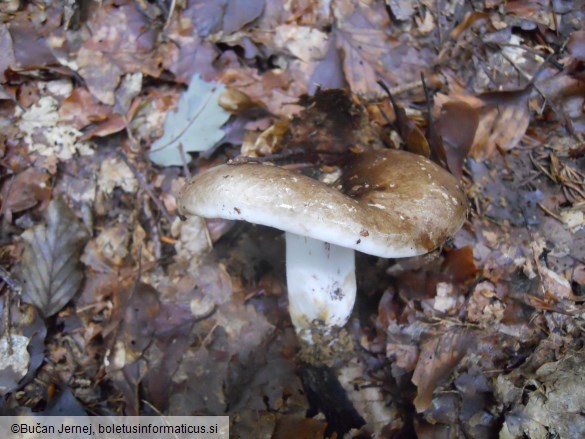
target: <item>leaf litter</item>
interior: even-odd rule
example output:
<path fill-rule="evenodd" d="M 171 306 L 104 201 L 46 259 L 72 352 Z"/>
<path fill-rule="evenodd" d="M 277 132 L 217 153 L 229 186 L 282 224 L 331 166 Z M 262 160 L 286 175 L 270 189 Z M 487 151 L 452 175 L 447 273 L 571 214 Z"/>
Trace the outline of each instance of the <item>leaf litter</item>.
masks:
<path fill-rule="evenodd" d="M 581 377 L 585 246 L 583 160 L 582 12 L 575 2 L 537 4 L 491 1 L 479 6 L 457 1 L 408 3 L 398 1 L 260 2 L 175 2 L 170 10 L 159 2 L 89 2 L 90 14 L 78 16 L 52 2 L 2 6 L 0 106 L 2 190 L 0 264 L 23 279 L 23 303 L 17 304 L 17 284 L 7 276 L 0 285 L 4 305 L 0 349 L 12 347 L 15 357 L 0 356 L 1 407 L 60 413 L 117 413 L 230 414 L 233 437 L 320 437 L 345 431 L 327 404 L 311 405 L 299 374 L 296 341 L 287 313 L 282 236 L 268 229 L 218 220 L 183 225 L 176 216 L 176 194 L 188 176 L 243 154 L 303 171 L 334 186 L 345 152 L 376 148 L 406 148 L 439 161 L 461 179 L 469 198 L 470 215 L 463 229 L 442 249 L 424 257 L 398 261 L 357 256 L 359 299 L 348 330 L 354 342 L 350 361 L 332 373 L 366 426 L 348 431 L 347 436 L 410 437 L 577 437 L 583 433 L 576 407 L 582 406 Z M 63 270 L 36 272 L 52 259 Z M 386 83 L 395 101 L 391 103 L 377 81 Z M 62 286 L 52 281 L 70 272 Z M 423 89 L 419 74 L 423 73 L 429 90 Z"/>

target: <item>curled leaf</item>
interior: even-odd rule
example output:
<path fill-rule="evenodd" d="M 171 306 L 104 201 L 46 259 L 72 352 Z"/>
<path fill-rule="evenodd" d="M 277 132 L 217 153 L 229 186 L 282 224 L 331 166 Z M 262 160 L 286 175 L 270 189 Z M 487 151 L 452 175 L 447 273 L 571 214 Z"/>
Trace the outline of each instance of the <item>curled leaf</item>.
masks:
<path fill-rule="evenodd" d="M 421 352 L 415 369 L 413 374 L 412 381 L 417 387 L 417 395 L 413 402 L 418 413 L 421 413 L 430 407 L 432 400 L 432 395 L 439 382 L 448 377 L 464 355 L 468 346 L 471 341 L 471 337 L 469 333 L 464 331 L 450 331 L 437 335 L 422 343 Z"/>
<path fill-rule="evenodd" d="M 22 235 L 25 246 L 22 260 L 21 273 L 24 286 L 23 293 L 24 301 L 37 307 L 40 312 L 44 317 L 48 317 L 60 311 L 77 291 L 81 283 L 83 275 L 79 267 L 79 260 L 81 251 L 88 237 L 87 231 L 79 222 L 70 208 L 60 199 L 54 199 L 48 206 L 46 224 L 40 224 L 26 230 Z"/>

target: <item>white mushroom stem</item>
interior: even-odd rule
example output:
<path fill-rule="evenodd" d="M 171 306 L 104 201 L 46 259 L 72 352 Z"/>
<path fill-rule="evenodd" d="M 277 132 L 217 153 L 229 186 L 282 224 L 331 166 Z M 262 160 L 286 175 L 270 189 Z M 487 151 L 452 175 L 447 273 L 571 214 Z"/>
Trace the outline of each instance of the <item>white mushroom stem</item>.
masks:
<path fill-rule="evenodd" d="M 341 327 L 346 324 L 350 316 L 354 305 L 356 294 L 355 261 L 354 250 L 328 243 L 315 239 L 286 232 L 286 263 L 289 309 L 292 321 L 298 335 L 309 344 L 313 343 L 313 331 L 317 330 L 322 333 L 327 333 L 336 327 Z"/>

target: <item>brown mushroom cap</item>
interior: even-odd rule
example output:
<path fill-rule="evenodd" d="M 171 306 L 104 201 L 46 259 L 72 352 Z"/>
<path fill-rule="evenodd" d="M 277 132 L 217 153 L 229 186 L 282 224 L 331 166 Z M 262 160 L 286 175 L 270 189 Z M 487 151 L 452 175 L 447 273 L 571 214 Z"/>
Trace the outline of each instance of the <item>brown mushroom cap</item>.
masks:
<path fill-rule="evenodd" d="M 354 155 L 344 171 L 341 184 L 342 192 L 313 179 L 276 166 L 253 164 L 221 165 L 197 175 L 188 182 L 179 194 L 178 209 L 180 214 L 205 217 L 243 220 L 276 228 L 377 256 L 392 258 L 414 256 L 426 253 L 438 247 L 461 227 L 467 212 L 466 198 L 454 177 L 442 168 L 424 157 L 398 150 L 375 150 Z"/>

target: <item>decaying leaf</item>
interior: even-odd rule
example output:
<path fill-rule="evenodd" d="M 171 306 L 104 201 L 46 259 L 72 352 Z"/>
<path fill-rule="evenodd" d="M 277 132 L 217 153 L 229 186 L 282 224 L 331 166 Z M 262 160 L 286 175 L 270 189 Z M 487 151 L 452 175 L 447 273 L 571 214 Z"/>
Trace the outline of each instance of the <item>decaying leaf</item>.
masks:
<path fill-rule="evenodd" d="M 412 382 L 418 387 L 417 395 L 413 402 L 418 413 L 425 411 L 431 405 L 433 392 L 439 382 L 443 379 L 447 377 L 465 354 L 466 348 L 470 340 L 469 333 L 461 331 L 450 331 L 432 338 L 422 344 L 419 359 L 412 378 Z"/>
<path fill-rule="evenodd" d="M 0 394 L 5 394 L 17 387 L 17 383 L 27 374 L 30 357 L 27 351 L 28 338 L 21 335 L 10 335 L 10 342 L 6 333 L 0 339 Z"/>
<path fill-rule="evenodd" d="M 168 114 L 164 126 L 164 135 L 153 143 L 149 156 L 151 161 L 160 166 L 178 166 L 191 161 L 188 152 L 205 151 L 212 147 L 223 138 L 224 133 L 221 129 L 231 115 L 219 105 L 218 100 L 226 86 L 216 83 L 209 83 L 202 80 L 198 75 L 194 75 L 188 88 L 179 101 L 177 110 Z"/>
<path fill-rule="evenodd" d="M 40 224 L 26 230 L 22 235 L 25 247 L 22 259 L 21 270 L 24 285 L 23 298 L 25 302 L 35 305 L 44 317 L 48 317 L 61 310 L 77 291 L 81 283 L 83 275 L 79 267 L 79 259 L 81 251 L 88 237 L 85 229 L 79 222 L 70 208 L 60 199 L 54 199 L 49 205 L 47 212 L 46 224 Z"/>
<path fill-rule="evenodd" d="M 0 313 L 3 317 L 0 321 L 0 394 L 4 395 L 29 382 L 35 377 L 39 368 L 45 360 L 45 340 L 47 329 L 43 320 L 32 306 L 14 303 L 7 305 L 9 295 L 4 294 L 0 304 Z M 8 305 L 10 309 L 6 309 Z"/>
<path fill-rule="evenodd" d="M 530 373 L 524 379 L 526 387 L 515 387 L 508 378 L 517 375 L 515 371 L 505 378 L 498 378 L 499 390 L 497 394 L 500 398 L 506 395 L 516 403 L 515 410 L 507 413 L 499 436 L 504 438 L 521 437 L 541 438 L 548 437 L 573 438 L 582 437 L 585 433 L 585 419 L 582 414 L 582 409 L 585 403 L 585 394 L 583 390 L 584 354 L 581 350 L 576 352 L 569 352 L 557 361 L 545 363 L 537 369 L 534 375 Z M 525 390 L 531 387 L 536 390 Z"/>
<path fill-rule="evenodd" d="M 354 92 L 372 96 L 379 94 L 376 82 L 380 76 L 384 78 L 391 76 L 388 64 L 383 62 L 391 47 L 395 45 L 391 40 L 387 31 L 388 18 L 382 8 L 368 7 L 354 4 L 350 1 L 333 2 L 333 11 L 337 20 L 335 33 L 336 37 L 336 45 L 341 54 L 345 77 Z"/>

